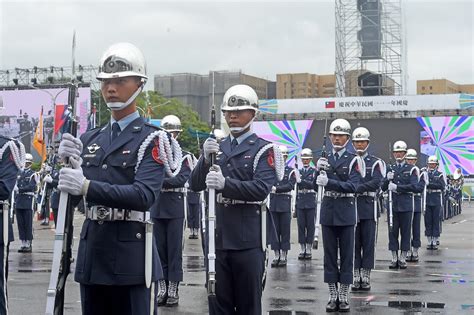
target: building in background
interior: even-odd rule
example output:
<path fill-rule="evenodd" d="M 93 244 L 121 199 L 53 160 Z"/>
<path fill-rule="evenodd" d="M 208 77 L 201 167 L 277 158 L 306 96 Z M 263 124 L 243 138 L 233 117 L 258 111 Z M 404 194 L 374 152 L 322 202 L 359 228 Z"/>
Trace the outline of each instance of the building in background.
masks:
<path fill-rule="evenodd" d="M 335 97 L 335 75 L 321 75 L 306 73 L 287 73 L 285 74 L 277 74 L 276 91 L 276 98 L 279 99 L 302 98 Z"/>
<path fill-rule="evenodd" d="M 474 84 L 458 84 L 446 79 L 433 79 L 431 80 L 417 80 L 417 94 L 457 94 L 459 93 L 474 94 Z"/>
<path fill-rule="evenodd" d="M 275 98 L 274 89 L 270 81 L 265 79 L 245 74 L 240 71 L 210 71 L 208 75 L 204 75 L 189 73 L 180 73 L 165 75 L 154 75 L 154 90 L 160 93 L 167 98 L 174 98 L 179 99 L 182 103 L 190 105 L 199 114 L 200 118 L 204 121 L 210 122 L 210 109 L 214 102 L 216 109 L 219 113 L 223 97 L 228 88 L 237 84 L 245 84 L 250 86 L 255 89 L 259 98 L 262 99 Z M 218 125 L 220 122 L 220 114 L 216 117 Z"/>

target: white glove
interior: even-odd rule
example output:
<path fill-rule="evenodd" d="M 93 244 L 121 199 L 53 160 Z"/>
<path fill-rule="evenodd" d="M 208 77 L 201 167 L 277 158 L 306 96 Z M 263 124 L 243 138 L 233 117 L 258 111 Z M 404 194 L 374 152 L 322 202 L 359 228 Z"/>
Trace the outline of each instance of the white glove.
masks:
<path fill-rule="evenodd" d="M 317 164 L 316 166 L 317 170 L 327 170 L 329 167 L 329 163 L 327 159 L 322 157 L 318 159 Z"/>
<path fill-rule="evenodd" d="M 44 180 L 44 182 L 48 183 L 52 183 L 53 179 L 52 180 L 51 174 L 50 176 L 49 174 L 45 176 L 43 180 Z"/>
<path fill-rule="evenodd" d="M 18 193 L 19 190 L 17 186 L 15 184 L 14 191 L 16 193 Z"/>
<path fill-rule="evenodd" d="M 271 193 L 276 193 L 276 187 L 274 186 L 272 186 Z"/>
<path fill-rule="evenodd" d="M 80 157 L 83 149 L 83 145 L 80 139 L 76 138 L 70 134 L 69 133 L 65 133 L 62 137 L 58 150 L 58 154 L 60 158 L 64 160 L 66 158 L 72 157 L 78 160 Z"/>
<path fill-rule="evenodd" d="M 395 192 L 396 192 L 397 188 L 397 185 L 395 183 L 391 182 L 390 182 L 388 186 L 388 190 Z"/>
<path fill-rule="evenodd" d="M 87 180 L 83 174 L 83 171 L 81 167 L 82 159 L 76 159 L 72 156 L 69 160 L 72 167 L 71 169 L 66 167 L 61 169 L 59 175 L 58 189 L 60 190 L 76 196 L 82 195 L 86 195 L 89 185 L 89 180 Z"/>
<path fill-rule="evenodd" d="M 393 180 L 394 178 L 394 174 L 391 170 L 390 172 L 388 172 L 386 176 L 388 180 Z"/>
<path fill-rule="evenodd" d="M 216 139 L 212 138 L 208 138 L 204 143 L 203 145 L 204 155 L 206 161 L 210 161 L 210 155 L 219 151 L 219 144 L 218 144 Z"/>
<path fill-rule="evenodd" d="M 301 175 L 299 171 L 299 169 L 295 168 L 295 175 L 296 183 L 301 183 Z"/>
<path fill-rule="evenodd" d="M 316 184 L 319 186 L 326 186 L 328 183 L 328 178 L 326 174 L 327 173 L 319 173 L 321 174 L 317 177 L 316 182 Z"/>
<path fill-rule="evenodd" d="M 219 166 L 217 165 L 213 165 L 215 166 L 212 166 L 206 178 L 206 184 L 208 188 L 217 190 L 221 190 L 224 188 L 225 184 L 225 179 Z"/>
<path fill-rule="evenodd" d="M 52 167 L 48 165 L 45 166 L 45 171 L 47 172 L 51 172 L 52 171 Z"/>

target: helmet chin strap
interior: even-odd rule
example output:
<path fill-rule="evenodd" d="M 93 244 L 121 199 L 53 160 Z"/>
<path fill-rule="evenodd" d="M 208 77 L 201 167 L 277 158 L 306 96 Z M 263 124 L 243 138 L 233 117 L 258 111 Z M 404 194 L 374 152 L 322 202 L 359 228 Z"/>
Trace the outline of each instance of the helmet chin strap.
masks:
<path fill-rule="evenodd" d="M 245 130 L 251 125 L 254 120 L 254 118 L 252 118 L 247 124 L 241 127 L 229 127 L 230 132 L 233 134 L 238 133 L 236 134 L 240 133 Z"/>
<path fill-rule="evenodd" d="M 335 150 L 338 151 L 342 149 L 346 146 L 349 141 L 350 137 L 349 136 L 345 143 L 341 146 L 342 145 L 334 145 L 334 144 L 332 145 Z"/>
<path fill-rule="evenodd" d="M 400 158 L 396 158 L 396 161 L 399 162 L 403 162 L 401 161 L 405 160 L 406 152 L 404 156 Z"/>
<path fill-rule="evenodd" d="M 107 105 L 111 110 L 116 111 L 121 110 L 125 108 L 131 104 L 141 92 L 144 86 L 144 82 L 142 81 L 143 82 L 141 85 L 132 95 L 126 102 L 107 102 Z"/>
<path fill-rule="evenodd" d="M 366 148 L 362 150 L 356 148 L 352 142 L 352 144 L 357 153 L 357 154 L 362 155 L 366 153 L 364 152 L 367 152 L 369 145 L 370 147 L 370 142 L 369 142 Z"/>

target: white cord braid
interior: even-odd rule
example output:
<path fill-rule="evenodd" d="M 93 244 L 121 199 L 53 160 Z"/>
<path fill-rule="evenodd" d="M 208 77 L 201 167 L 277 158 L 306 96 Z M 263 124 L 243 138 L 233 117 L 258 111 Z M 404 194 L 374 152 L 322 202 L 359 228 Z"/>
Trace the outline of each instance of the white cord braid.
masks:
<path fill-rule="evenodd" d="M 419 168 L 416 166 L 415 166 L 411 169 L 410 174 L 411 175 L 414 173 L 412 172 L 416 172 L 416 175 L 419 181 L 421 175 L 420 172 Z"/>
<path fill-rule="evenodd" d="M 362 178 L 365 178 L 366 174 L 366 168 L 365 161 L 359 156 L 355 156 L 351 162 L 349 168 L 351 171 L 354 164 L 355 163 L 357 163 L 359 173 L 361 174 Z"/>
<path fill-rule="evenodd" d="M 371 173 L 371 177 L 373 177 L 374 171 L 377 165 L 379 165 L 381 173 L 384 178 L 386 177 L 386 171 L 387 171 L 385 162 L 383 160 L 379 159 L 373 164 Z"/>
<path fill-rule="evenodd" d="M 11 140 L 7 142 L 6 142 L 4 146 L 0 149 L 0 160 L 1 160 L 6 149 L 9 148 L 13 158 L 13 160 L 15 164 L 19 170 L 23 170 L 25 165 L 26 158 L 26 154 L 24 145 L 20 142 L 17 142 L 19 146 L 19 149 L 15 141 Z"/>
<path fill-rule="evenodd" d="M 166 174 L 171 177 L 175 176 L 179 173 L 181 169 L 182 157 L 182 152 L 181 148 L 179 144 L 175 139 L 171 137 L 169 138 L 167 133 L 161 130 L 157 130 L 150 134 L 143 142 L 140 147 L 138 151 L 137 162 L 135 169 L 135 174 L 144 156 L 146 150 L 150 143 L 157 137 L 159 145 L 159 158 L 163 163 L 165 170 Z"/>
<path fill-rule="evenodd" d="M 189 153 L 184 156 L 182 160 L 186 160 L 188 161 L 188 165 L 191 171 L 193 170 L 197 163 L 197 160 L 195 156 L 191 153 Z"/>
<path fill-rule="evenodd" d="M 261 148 L 260 150 L 256 155 L 254 160 L 253 169 L 255 174 L 255 172 L 257 168 L 257 166 L 262 155 L 269 149 L 273 149 L 274 153 L 274 157 L 275 169 L 278 181 L 282 180 L 284 176 L 285 166 L 285 162 L 282 154 L 278 146 L 272 143 L 270 143 Z"/>

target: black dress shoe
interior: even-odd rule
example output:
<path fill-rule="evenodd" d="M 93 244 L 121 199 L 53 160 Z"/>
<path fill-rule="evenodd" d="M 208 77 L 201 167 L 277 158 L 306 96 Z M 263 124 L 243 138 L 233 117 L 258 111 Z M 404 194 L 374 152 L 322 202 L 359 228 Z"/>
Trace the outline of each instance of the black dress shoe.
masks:
<path fill-rule="evenodd" d="M 409 262 L 413 262 L 414 260 L 413 261 L 413 256 L 411 255 L 407 255 L 406 261 Z"/>
<path fill-rule="evenodd" d="M 391 261 L 390 266 L 389 264 L 389 269 L 397 269 L 398 267 L 398 261 Z"/>
<path fill-rule="evenodd" d="M 326 312 L 336 312 L 338 310 L 338 306 L 337 301 L 333 300 L 330 300 L 327 305 L 326 308 Z"/>
<path fill-rule="evenodd" d="M 167 304 L 168 295 L 166 294 L 162 296 L 158 295 L 157 300 L 157 302 L 158 306 L 162 306 Z"/>
<path fill-rule="evenodd" d="M 304 260 L 305 258 L 305 253 L 303 252 L 298 255 L 298 260 Z"/>
<path fill-rule="evenodd" d="M 418 262 L 419 261 L 419 257 L 417 254 L 416 256 L 412 256 L 412 260 L 410 261 L 414 262 Z"/>
<path fill-rule="evenodd" d="M 20 253 L 26 252 L 25 251 L 26 247 L 23 246 L 19 248 L 18 251 Z"/>
<path fill-rule="evenodd" d="M 312 254 L 310 253 L 305 253 L 304 258 L 306 260 L 311 260 L 312 258 Z"/>
<path fill-rule="evenodd" d="M 278 267 L 280 260 L 279 258 L 274 258 L 271 263 L 271 267 L 273 268 L 274 267 Z"/>
<path fill-rule="evenodd" d="M 360 285 L 360 291 L 370 291 L 371 287 L 370 283 L 366 282 L 362 282 Z"/>
<path fill-rule="evenodd" d="M 350 306 L 348 302 L 340 302 L 339 305 L 339 312 L 349 312 L 350 310 Z"/>
<path fill-rule="evenodd" d="M 432 246 L 432 250 L 438 250 L 438 245 L 434 244 Z"/>
<path fill-rule="evenodd" d="M 407 268 L 407 264 L 406 261 L 398 261 L 399 268 L 401 269 L 405 269 Z"/>
<path fill-rule="evenodd" d="M 281 267 L 283 267 L 287 265 L 287 259 L 285 258 L 281 258 L 283 259 L 280 259 L 278 266 Z"/>
<path fill-rule="evenodd" d="M 359 281 L 357 281 L 353 283 L 351 287 L 351 290 L 354 291 L 359 291 L 361 288 L 361 282 Z"/>
<path fill-rule="evenodd" d="M 176 296 L 168 296 L 166 303 L 166 306 L 169 307 L 173 307 L 178 305 L 179 301 L 179 296 L 177 293 Z"/>

